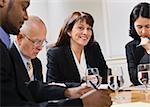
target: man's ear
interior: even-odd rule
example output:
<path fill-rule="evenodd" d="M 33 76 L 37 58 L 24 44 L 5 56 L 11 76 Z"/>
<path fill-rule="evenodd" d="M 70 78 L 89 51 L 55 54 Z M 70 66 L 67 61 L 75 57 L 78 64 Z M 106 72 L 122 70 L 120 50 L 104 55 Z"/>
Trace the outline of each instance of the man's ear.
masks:
<path fill-rule="evenodd" d="M 7 0 L 0 0 L 0 7 L 4 7 L 5 4 Z"/>
<path fill-rule="evenodd" d="M 23 37 L 22 34 L 18 34 L 16 38 L 17 42 L 20 44 L 22 40 Z"/>

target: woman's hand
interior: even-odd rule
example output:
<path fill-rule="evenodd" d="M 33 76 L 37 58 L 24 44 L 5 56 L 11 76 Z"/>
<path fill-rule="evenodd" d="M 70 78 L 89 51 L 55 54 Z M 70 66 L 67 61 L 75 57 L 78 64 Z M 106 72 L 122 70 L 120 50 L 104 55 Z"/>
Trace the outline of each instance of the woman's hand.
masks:
<path fill-rule="evenodd" d="M 141 41 L 140 45 L 144 48 L 145 48 L 146 51 L 149 55 L 150 53 L 150 39 L 149 38 L 141 37 Z"/>

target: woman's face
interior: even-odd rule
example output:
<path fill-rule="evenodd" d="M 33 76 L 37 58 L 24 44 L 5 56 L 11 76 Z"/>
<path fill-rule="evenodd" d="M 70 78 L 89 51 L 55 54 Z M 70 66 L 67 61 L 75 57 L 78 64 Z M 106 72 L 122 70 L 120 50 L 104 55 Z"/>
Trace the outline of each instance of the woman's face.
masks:
<path fill-rule="evenodd" d="M 92 27 L 87 24 L 85 20 L 82 21 L 80 20 L 76 22 L 73 27 L 71 31 L 69 32 L 68 33 L 70 37 L 70 41 L 71 45 L 76 45 L 82 47 L 86 46 L 88 43 L 92 35 Z"/>
<path fill-rule="evenodd" d="M 139 36 L 144 37 L 149 37 L 150 39 L 150 19 L 141 17 L 140 17 L 135 21 L 134 25 L 135 29 Z"/>

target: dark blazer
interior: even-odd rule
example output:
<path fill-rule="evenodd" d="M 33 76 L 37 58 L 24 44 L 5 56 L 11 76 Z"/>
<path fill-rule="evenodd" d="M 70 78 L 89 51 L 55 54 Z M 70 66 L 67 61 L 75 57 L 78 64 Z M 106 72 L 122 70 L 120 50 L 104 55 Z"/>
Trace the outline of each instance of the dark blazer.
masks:
<path fill-rule="evenodd" d="M 46 77 L 47 82 L 53 82 L 51 81 L 58 82 L 63 82 L 67 83 L 69 82 L 73 84 L 75 83 L 79 83 L 81 82 L 80 77 L 75 61 L 71 50 L 69 46 L 62 46 L 60 47 L 50 48 L 47 53 L 48 62 L 47 67 L 48 68 L 47 73 L 47 79 Z M 88 67 L 97 67 L 99 69 L 100 73 L 100 74 L 103 78 L 103 83 L 106 83 L 107 81 L 107 68 L 106 61 L 105 61 L 99 45 L 97 42 L 96 43 L 95 41 L 91 47 L 85 47 L 85 52 L 86 62 L 88 65 Z"/>
<path fill-rule="evenodd" d="M 35 81 L 29 81 L 29 77 L 26 69 L 22 59 L 17 49 L 14 44 L 13 44 L 10 51 L 14 61 L 15 61 L 15 68 L 17 76 L 18 82 L 18 89 L 23 96 L 23 97 L 27 97 L 31 96 L 32 97 L 34 102 L 38 102 L 39 103 L 50 100 L 59 100 L 61 101 L 54 103 L 48 103 L 48 106 L 59 106 L 57 105 L 64 107 L 62 106 L 69 105 L 75 105 L 82 106 L 82 101 L 80 99 L 70 100 L 66 100 L 65 101 L 64 92 L 65 88 L 64 87 L 54 86 L 48 86 L 47 83 L 43 83 L 42 68 L 41 61 L 37 58 L 31 60 L 32 64 L 33 64 L 33 68 L 34 78 Z M 29 95 L 28 96 L 28 91 L 31 94 Z M 64 99 L 64 100 L 60 100 L 61 99 Z M 29 99 L 28 99 L 29 101 L 31 100 Z M 75 103 L 72 103 L 73 102 Z"/>
<path fill-rule="evenodd" d="M 17 73 L 21 75 L 18 77 L 23 78 L 21 79 L 25 82 L 28 82 L 29 81 L 29 77 L 27 71 L 27 70 L 20 55 L 20 54 L 14 44 L 13 44 L 10 50 L 11 52 L 11 54 L 15 62 L 14 61 L 16 70 L 17 71 L 19 72 Z M 42 65 L 40 60 L 37 58 L 31 60 L 33 68 L 34 80 L 44 81 L 43 80 L 42 69 Z M 20 72 L 21 71 L 23 72 Z"/>
<path fill-rule="evenodd" d="M 33 82 L 30 84 L 29 76 L 28 75 L 27 70 L 19 53 L 17 49 L 14 44 L 13 44 L 10 50 L 11 52 L 12 57 L 13 57 L 16 73 L 18 81 L 18 92 L 19 90 L 21 94 L 25 97 L 31 96 L 29 95 L 28 94 L 28 90 L 26 89 L 28 85 L 29 86 L 30 92 L 31 95 L 32 93 L 32 96 L 34 100 L 34 101 L 38 102 L 45 101 L 53 99 L 53 100 L 56 99 L 60 99 L 65 98 L 64 96 L 64 92 L 65 88 L 59 87 L 54 86 L 50 87 L 45 83 L 43 83 L 42 68 L 41 61 L 37 58 L 31 60 L 31 61 L 33 65 L 34 80 L 36 80 L 36 82 Z M 55 94 L 54 92 L 55 89 Z"/>
<path fill-rule="evenodd" d="M 145 53 L 144 54 L 145 50 L 142 46 L 136 46 L 141 42 L 137 40 L 134 40 L 126 44 L 125 48 L 126 50 L 126 54 L 128 66 L 128 69 L 131 82 L 135 85 L 139 85 L 140 84 L 138 80 L 137 71 L 137 67 L 140 62 L 141 58 L 143 57 Z"/>
<path fill-rule="evenodd" d="M 26 105 L 31 106 L 33 105 L 39 106 L 35 104 L 34 105 L 33 101 L 32 97 L 30 93 L 27 88 L 23 86 L 19 83 L 17 83 L 22 81 L 18 80 L 15 69 L 14 65 L 13 60 L 8 49 L 7 48 L 0 39 L 0 61 L 1 59 L 0 64 L 0 93 L 1 91 L 0 96 L 1 94 L 0 98 L 1 100 L 0 102 L 1 106 L 17 106 Z M 22 87 L 23 90 L 18 90 L 18 87 Z"/>
<path fill-rule="evenodd" d="M 1 107 L 6 106 L 16 107 L 17 106 L 22 107 L 20 106 L 29 107 L 43 107 L 47 105 L 47 101 L 45 102 L 39 103 L 35 103 L 35 101 L 32 94 L 31 95 L 30 87 L 33 87 L 34 84 L 35 87 L 34 89 L 32 88 L 34 91 L 39 92 L 39 94 L 41 94 L 45 97 L 50 99 L 60 99 L 64 98 L 64 88 L 56 86 L 49 87 L 46 83 L 36 82 L 34 83 L 32 82 L 28 83 L 30 84 L 26 84 L 26 81 L 29 81 L 29 78 L 25 71 L 25 67 L 19 63 L 21 60 L 17 58 L 20 58 L 17 52 L 17 51 L 14 53 L 10 51 L 0 39 L 0 105 Z M 73 105 L 82 106 L 82 101 L 79 99 L 71 100 L 67 100 L 66 102 L 65 98 L 62 102 L 61 100 L 60 103 L 48 103 L 48 106 L 52 106 L 51 105 L 62 107 L 66 105 Z M 40 79 L 42 78 L 41 75 L 37 74 L 36 78 Z M 16 50 L 16 49 L 13 45 L 14 51 Z M 20 69 L 20 67 L 23 67 L 23 69 Z M 32 84 L 29 83 L 32 83 L 33 83 L 33 86 Z M 15 56 L 14 58 L 12 57 Z M 46 92 L 48 91 L 49 93 Z M 35 95 L 37 95 L 36 93 Z M 16 57 L 17 56 L 19 57 Z M 34 61 L 33 62 L 34 64 Z M 17 71 L 18 70 L 20 71 Z"/>

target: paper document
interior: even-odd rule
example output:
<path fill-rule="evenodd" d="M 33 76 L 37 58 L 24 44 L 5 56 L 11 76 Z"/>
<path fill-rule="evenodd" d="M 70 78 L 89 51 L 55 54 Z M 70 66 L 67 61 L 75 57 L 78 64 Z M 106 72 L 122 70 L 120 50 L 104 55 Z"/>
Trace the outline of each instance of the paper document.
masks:
<path fill-rule="evenodd" d="M 123 88 L 123 90 L 145 90 L 145 86 L 143 85 L 137 85 L 139 86 L 134 86 Z M 150 85 L 148 85 L 147 87 L 147 91 L 148 89 L 150 92 Z"/>

